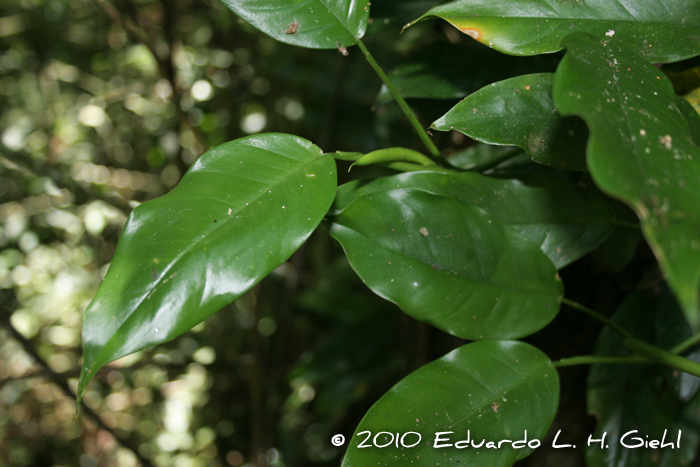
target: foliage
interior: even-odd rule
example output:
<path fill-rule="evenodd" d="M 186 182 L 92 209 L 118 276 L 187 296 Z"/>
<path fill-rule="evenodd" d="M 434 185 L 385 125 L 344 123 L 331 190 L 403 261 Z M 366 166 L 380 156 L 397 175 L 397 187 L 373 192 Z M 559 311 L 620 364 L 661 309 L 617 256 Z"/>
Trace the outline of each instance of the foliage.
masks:
<path fill-rule="evenodd" d="M 92 21 L 71 26 L 70 42 L 91 53 L 44 59 L 25 35 L 3 54 L 3 97 L 13 109 L 3 115 L 3 243 L 0 281 L 12 294 L 3 304 L 14 309 L 5 326 L 25 350 L 43 344 L 51 379 L 70 383 L 84 409 L 109 414 L 84 448 L 80 462 L 228 465 L 337 465 L 358 466 L 384 462 L 508 466 L 520 461 L 542 466 L 554 434 L 585 417 L 574 382 L 585 376 L 576 365 L 590 364 L 586 407 L 599 421 L 594 431 L 562 435 L 580 448 L 567 450 L 567 465 L 606 466 L 691 465 L 698 449 L 700 286 L 700 119 L 693 100 L 700 88 L 697 2 L 639 2 L 632 11 L 613 0 L 590 3 L 523 1 L 357 1 L 221 0 L 244 24 L 218 3 L 198 6 L 145 1 L 120 7 L 98 0 L 84 5 Z M 75 19 L 81 3 L 24 1 L 3 20 L 21 34 L 25 26 L 60 21 L 67 7 Z M 620 449 L 619 435 L 634 429 L 655 438 L 683 429 L 683 450 Z M 10 419 L 31 434 L 20 397 L 33 392 L 29 385 L 12 381 L 0 393 Z M 488 448 L 433 447 L 437 432 L 452 433 L 447 442 L 539 439 L 543 446 Z M 56 405 L 53 426 L 65 423 L 62 445 L 76 439 L 79 428 L 55 388 L 38 397 Z M 97 270 L 105 277 L 84 314 L 82 365 L 76 382 L 78 314 L 94 291 Z M 21 465 L 40 462 L 24 447 L 10 453 L 6 462 Z M 607 431 L 612 450 L 586 445 L 589 433 L 599 439 Z M 577 310 L 607 326 L 601 331 L 591 322 L 567 316 Z M 11 376 L 31 377 L 31 362 L 23 362 Z M 155 428 L 159 436 L 134 446 L 129 437 L 147 437 Z M 330 444 L 334 433 L 347 435 L 343 449 Z M 114 448 L 115 438 L 125 446 L 113 456 L 100 454 Z M 87 39 L 92 34 L 108 43 L 109 51 Z M 76 462 L 69 454 L 53 462 Z M 17 348 L 4 346 L 5 359 Z"/>

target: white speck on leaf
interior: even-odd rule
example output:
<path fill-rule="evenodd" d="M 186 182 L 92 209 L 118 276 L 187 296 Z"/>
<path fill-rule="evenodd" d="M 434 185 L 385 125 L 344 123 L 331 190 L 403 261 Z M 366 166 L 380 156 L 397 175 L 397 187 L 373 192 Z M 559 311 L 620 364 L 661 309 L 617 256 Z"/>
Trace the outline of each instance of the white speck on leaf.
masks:
<path fill-rule="evenodd" d="M 610 37 L 614 36 L 615 32 L 614 30 L 610 30 L 606 32 L 606 36 Z"/>
<path fill-rule="evenodd" d="M 667 149 L 671 150 L 673 146 L 672 143 L 672 138 L 670 135 L 666 135 L 661 137 L 660 138 L 659 140 L 661 144 L 663 144 Z"/>
<path fill-rule="evenodd" d="M 426 227 L 422 227 L 419 231 L 424 237 L 427 237 L 429 234 L 429 232 L 427 228 Z"/>

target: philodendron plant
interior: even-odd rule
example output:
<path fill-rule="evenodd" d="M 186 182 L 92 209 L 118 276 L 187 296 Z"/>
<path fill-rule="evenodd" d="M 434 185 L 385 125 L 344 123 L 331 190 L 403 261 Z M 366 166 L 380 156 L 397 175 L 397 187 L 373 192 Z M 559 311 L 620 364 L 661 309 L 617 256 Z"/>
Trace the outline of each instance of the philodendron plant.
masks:
<path fill-rule="evenodd" d="M 675 91 L 659 64 L 682 61 L 700 55 L 700 1 L 644 1 L 466 0 L 436 1 L 406 0 L 384 8 L 398 17 L 416 13 L 406 28 L 423 21 L 444 21 L 498 52 L 502 62 L 565 50 L 555 72 L 517 75 L 521 61 L 505 76 L 474 59 L 472 73 L 485 75 L 485 86 L 475 90 L 449 68 L 464 65 L 441 60 L 441 80 L 434 76 L 429 62 L 399 65 L 389 79 L 363 42 L 372 6 L 365 0 L 221 0 L 240 18 L 277 40 L 301 47 L 338 50 L 344 55 L 357 46 L 384 84 L 379 101 L 396 101 L 426 148 L 425 154 L 406 148 L 385 148 L 371 153 L 327 152 L 301 137 L 277 133 L 253 135 L 218 146 L 200 157 L 170 194 L 136 207 L 125 226 L 109 271 L 84 317 L 84 362 L 78 390 L 81 396 L 96 371 L 113 360 L 179 336 L 242 295 L 290 257 L 318 227 L 326 229 L 344 251 L 354 271 L 370 289 L 411 316 L 471 342 L 413 372 L 373 405 L 349 441 L 342 466 L 431 465 L 509 466 L 530 454 L 547 432 L 557 412 L 560 388 L 556 367 L 591 363 L 589 409 L 600 420 L 593 439 L 607 438 L 586 448 L 589 466 L 688 465 L 698 449 L 698 435 L 688 436 L 680 449 L 665 449 L 654 460 L 643 450 L 626 450 L 619 442 L 629 427 L 670 441 L 700 409 L 697 378 L 700 366 L 688 357 L 700 340 L 700 114 Z M 633 237 L 640 231 L 653 252 L 668 286 L 666 293 L 632 292 L 611 319 L 567 298 L 558 270 L 592 252 L 607 240 Z M 549 325 L 564 303 L 607 324 L 596 346 L 596 354 L 551 362 L 545 353 L 519 340 Z M 480 157 L 457 156 L 446 159 L 403 98 L 465 98 L 430 126 L 432 131 L 459 131 L 479 142 Z M 336 160 L 353 161 L 355 165 L 381 164 L 399 174 L 337 186 Z M 658 403 L 649 368 L 669 376 L 675 403 L 646 415 L 627 409 L 644 397 L 648 408 Z M 512 158 L 522 156 L 576 176 L 563 177 L 492 170 Z M 619 200 L 635 212 L 639 221 L 622 216 Z M 479 445 L 480 440 L 513 441 L 504 445 Z M 593 181 L 596 189 L 575 183 L 581 176 Z"/>

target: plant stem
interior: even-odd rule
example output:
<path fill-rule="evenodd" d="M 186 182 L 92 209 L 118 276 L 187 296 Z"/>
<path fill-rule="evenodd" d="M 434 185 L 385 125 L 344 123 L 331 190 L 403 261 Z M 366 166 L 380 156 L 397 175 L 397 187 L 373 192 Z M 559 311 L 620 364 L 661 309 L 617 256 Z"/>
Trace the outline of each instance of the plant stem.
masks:
<path fill-rule="evenodd" d="M 700 364 L 680 356 L 676 355 L 652 345 L 634 338 L 629 337 L 623 340 L 623 345 L 632 351 L 649 359 L 696 376 L 700 376 Z"/>
<path fill-rule="evenodd" d="M 391 162 L 378 164 L 391 169 L 403 172 L 426 171 L 444 173 L 454 173 L 454 170 L 436 165 L 425 166 L 408 162 L 396 161 L 398 162 Z"/>
<path fill-rule="evenodd" d="M 585 313 L 609 326 L 623 336 L 623 345 L 637 355 L 622 357 L 588 356 L 574 357 L 555 362 L 555 366 L 566 366 L 593 363 L 615 363 L 656 362 L 696 376 L 700 376 L 700 364 L 676 354 L 700 342 L 700 334 L 696 335 L 677 345 L 669 351 L 664 350 L 651 344 L 636 339 L 627 331 L 615 323 L 596 312 L 579 303 L 563 298 L 562 303 Z"/>
<path fill-rule="evenodd" d="M 593 310 L 577 302 L 564 298 L 563 297 L 561 302 L 575 309 L 584 313 L 605 324 L 623 336 L 627 338 L 633 339 L 633 336 L 627 331 L 612 321 Z"/>
<path fill-rule="evenodd" d="M 641 225 L 638 223 L 629 222 L 618 219 L 613 219 L 613 223 L 614 223 L 621 226 L 634 229 L 638 229 Z"/>
<path fill-rule="evenodd" d="M 561 367 L 591 364 L 615 364 L 638 363 L 652 363 L 652 361 L 642 356 L 636 355 L 618 356 L 583 355 L 585 356 L 579 356 L 562 359 L 552 363 L 556 367 Z"/>
<path fill-rule="evenodd" d="M 669 350 L 672 354 L 679 354 L 692 347 L 700 342 L 700 333 L 697 334 L 678 344 Z"/>
<path fill-rule="evenodd" d="M 423 143 L 434 158 L 444 166 L 449 167 L 449 164 L 429 137 L 427 133 L 418 120 L 416 116 L 376 61 L 371 54 L 362 41 L 358 39 L 357 44 L 369 63 L 386 86 L 411 124 L 414 128 Z"/>
<path fill-rule="evenodd" d="M 365 155 L 356 161 L 353 165 L 363 166 L 372 164 L 396 162 L 408 162 L 423 166 L 436 166 L 435 162 L 431 159 L 420 153 L 409 149 L 399 147 L 397 148 L 387 148 L 373 151 Z"/>
<path fill-rule="evenodd" d="M 480 164 L 475 165 L 465 170 L 471 172 L 483 172 L 491 169 L 496 167 L 502 163 L 512 158 L 517 155 L 521 154 L 524 151 L 519 147 L 514 147 L 513 149 L 508 151 L 504 153 L 499 157 L 495 159 L 489 160 Z"/>

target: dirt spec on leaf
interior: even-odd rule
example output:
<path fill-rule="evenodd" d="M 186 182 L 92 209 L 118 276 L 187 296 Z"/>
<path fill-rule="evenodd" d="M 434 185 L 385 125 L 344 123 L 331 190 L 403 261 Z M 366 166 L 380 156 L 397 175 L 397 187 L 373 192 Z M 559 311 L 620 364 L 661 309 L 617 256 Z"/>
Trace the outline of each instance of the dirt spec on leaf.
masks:
<path fill-rule="evenodd" d="M 289 35 L 289 34 L 293 34 L 297 33 L 299 26 L 299 24 L 295 21 L 291 23 L 285 33 Z"/>
<path fill-rule="evenodd" d="M 336 43 L 339 53 L 342 54 L 344 56 L 348 56 L 349 54 L 349 53 L 345 45 L 339 42 Z"/>

